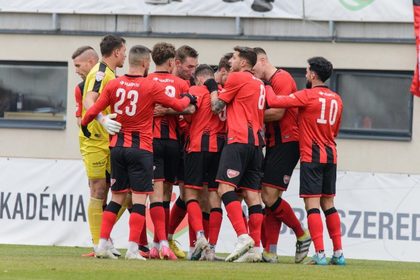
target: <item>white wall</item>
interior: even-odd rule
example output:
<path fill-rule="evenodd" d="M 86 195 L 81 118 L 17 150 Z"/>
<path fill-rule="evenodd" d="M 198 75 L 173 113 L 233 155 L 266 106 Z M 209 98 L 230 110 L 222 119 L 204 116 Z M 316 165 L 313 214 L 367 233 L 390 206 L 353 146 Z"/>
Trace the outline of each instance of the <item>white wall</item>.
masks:
<path fill-rule="evenodd" d="M 78 147 L 78 130 L 74 117 L 74 106 L 73 89 L 80 79 L 74 72 L 74 68 L 71 61 L 71 54 L 79 46 L 88 44 L 99 50 L 100 36 L 73 36 L 39 35 L 9 35 L 1 34 L 0 41 L 3 50 L 0 54 L 0 60 L 20 60 L 65 61 L 69 62 L 68 85 L 68 91 L 67 128 L 63 131 L 23 129 L 0 129 L 0 156 L 11 157 L 72 159 L 80 158 Z M 213 64 L 217 64 L 220 57 L 225 53 L 231 51 L 234 45 L 261 46 L 266 50 L 272 60 L 273 64 L 286 67 L 306 67 L 306 59 L 312 56 L 319 55 L 324 56 L 331 60 L 336 68 L 349 69 L 413 70 L 415 63 L 415 46 L 411 44 L 376 44 L 344 43 L 253 41 L 248 41 L 188 39 L 126 38 L 128 47 L 138 43 L 151 47 L 158 41 L 167 41 L 179 46 L 186 43 L 197 49 L 200 54 L 200 62 Z M 339 159 L 339 170 L 420 174 L 420 163 L 420 101 L 415 97 L 414 102 L 413 125 L 413 136 L 411 142 L 406 142 L 338 139 Z M 122 74 L 126 71 L 119 69 L 117 74 Z"/>

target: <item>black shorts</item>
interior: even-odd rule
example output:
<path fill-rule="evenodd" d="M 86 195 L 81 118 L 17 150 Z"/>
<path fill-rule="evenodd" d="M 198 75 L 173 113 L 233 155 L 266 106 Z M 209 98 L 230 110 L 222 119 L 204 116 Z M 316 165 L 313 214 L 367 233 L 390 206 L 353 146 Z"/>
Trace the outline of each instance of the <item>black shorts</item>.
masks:
<path fill-rule="evenodd" d="M 262 187 L 270 187 L 279 189 L 283 191 L 287 190 L 293 171 L 299 159 L 300 154 L 299 149 L 299 142 L 294 141 L 292 142 L 282 143 L 266 149 L 266 155 L 264 161 L 264 176 L 262 180 Z"/>
<path fill-rule="evenodd" d="M 301 162 L 300 171 L 300 197 L 320 197 L 324 196 L 329 197 L 335 196 L 336 190 L 336 175 L 337 169 L 336 164 L 326 163 L 313 163 Z"/>
<path fill-rule="evenodd" d="M 216 178 L 216 182 L 227 184 L 236 187 L 247 190 L 256 191 L 260 191 L 261 189 L 262 168 L 263 160 L 262 148 L 257 146 L 239 143 L 234 143 L 225 145 L 222 151 L 218 170 Z"/>
<path fill-rule="evenodd" d="M 209 191 L 217 191 L 218 183 L 215 181 L 220 159 L 220 153 L 214 152 L 192 152 L 185 154 L 185 182 L 184 187 L 189 188 L 198 189 L 202 189 L 203 185 L 207 183 Z"/>
<path fill-rule="evenodd" d="M 154 174 L 154 181 L 163 181 L 171 183 L 175 183 L 176 176 L 178 171 L 178 166 L 180 159 L 180 152 L 179 143 L 177 140 L 167 139 L 153 139 L 153 152 Z"/>
<path fill-rule="evenodd" d="M 111 149 L 111 188 L 112 192 L 124 192 L 131 191 L 135 193 L 153 193 L 153 187 L 152 183 L 153 175 L 153 153 L 136 148 L 115 147 Z"/>

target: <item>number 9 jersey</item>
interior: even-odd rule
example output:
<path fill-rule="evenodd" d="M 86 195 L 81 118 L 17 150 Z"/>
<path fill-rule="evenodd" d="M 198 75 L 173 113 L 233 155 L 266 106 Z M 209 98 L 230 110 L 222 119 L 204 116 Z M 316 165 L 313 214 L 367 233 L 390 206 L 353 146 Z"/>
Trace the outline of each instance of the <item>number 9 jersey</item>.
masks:
<path fill-rule="evenodd" d="M 299 107 L 298 116 L 299 139 L 301 162 L 316 163 L 337 163 L 337 155 L 336 144 L 334 140 L 338 133 L 342 115 L 343 105 L 340 96 L 325 86 L 317 86 L 310 89 L 298 91 L 288 96 L 276 96 L 272 90 L 267 90 L 267 102 L 270 107 L 279 107 L 283 108 L 294 107 Z"/>

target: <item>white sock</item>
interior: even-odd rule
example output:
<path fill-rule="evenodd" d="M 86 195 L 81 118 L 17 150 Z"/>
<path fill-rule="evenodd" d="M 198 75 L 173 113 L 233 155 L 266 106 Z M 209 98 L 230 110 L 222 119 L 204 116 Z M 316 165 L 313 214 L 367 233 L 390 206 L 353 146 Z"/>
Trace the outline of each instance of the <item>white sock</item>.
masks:
<path fill-rule="evenodd" d="M 158 250 L 159 248 L 159 243 L 157 242 L 153 242 L 153 247 L 157 248 Z"/>
<path fill-rule="evenodd" d="M 167 240 L 163 240 L 161 241 L 160 242 L 160 248 L 162 248 L 162 246 L 170 247 L 169 246 L 168 241 Z"/>
<path fill-rule="evenodd" d="M 107 239 L 101 238 L 100 239 L 97 247 L 98 251 L 101 251 L 107 249 L 107 241 L 108 243 Z"/>
<path fill-rule="evenodd" d="M 343 254 L 343 250 L 336 250 L 335 252 L 334 250 L 333 256 L 338 258 L 339 257 Z"/>
<path fill-rule="evenodd" d="M 204 231 L 202 230 L 198 231 L 197 230 L 196 236 L 197 240 L 201 237 L 205 237 Z"/>
<path fill-rule="evenodd" d="M 138 244 L 135 242 L 129 241 L 127 249 L 129 250 L 127 251 L 133 252 L 137 252 L 138 250 Z"/>

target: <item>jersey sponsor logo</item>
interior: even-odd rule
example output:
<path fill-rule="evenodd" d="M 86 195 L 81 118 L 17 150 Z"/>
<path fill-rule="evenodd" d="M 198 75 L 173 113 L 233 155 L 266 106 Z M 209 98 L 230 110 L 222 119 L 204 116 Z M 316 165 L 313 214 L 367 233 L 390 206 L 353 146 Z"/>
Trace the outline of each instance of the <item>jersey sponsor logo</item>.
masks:
<path fill-rule="evenodd" d="M 286 185 L 288 185 L 290 181 L 291 177 L 292 176 L 286 175 L 284 175 L 283 179 L 283 183 Z"/>
<path fill-rule="evenodd" d="M 231 179 L 236 177 L 239 176 L 240 172 L 236 170 L 231 169 L 227 169 L 227 177 Z"/>
<path fill-rule="evenodd" d="M 95 80 L 99 82 L 103 80 L 105 76 L 105 73 L 101 71 L 99 71 L 96 73 Z"/>

